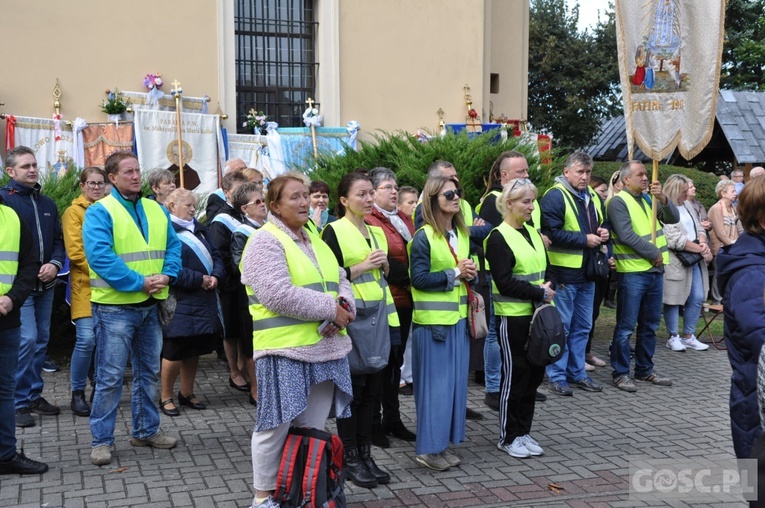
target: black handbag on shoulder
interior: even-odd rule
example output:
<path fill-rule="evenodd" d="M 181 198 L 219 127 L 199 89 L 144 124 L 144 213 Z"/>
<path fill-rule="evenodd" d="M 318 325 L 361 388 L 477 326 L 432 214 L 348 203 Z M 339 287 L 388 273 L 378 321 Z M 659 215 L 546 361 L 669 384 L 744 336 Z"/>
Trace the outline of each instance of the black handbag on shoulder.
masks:
<path fill-rule="evenodd" d="M 700 253 L 696 253 L 685 251 L 673 250 L 674 255 L 676 256 L 683 266 L 687 267 L 691 267 L 699 263 L 703 258 Z M 693 242 L 699 244 L 698 240 L 693 240 Z"/>

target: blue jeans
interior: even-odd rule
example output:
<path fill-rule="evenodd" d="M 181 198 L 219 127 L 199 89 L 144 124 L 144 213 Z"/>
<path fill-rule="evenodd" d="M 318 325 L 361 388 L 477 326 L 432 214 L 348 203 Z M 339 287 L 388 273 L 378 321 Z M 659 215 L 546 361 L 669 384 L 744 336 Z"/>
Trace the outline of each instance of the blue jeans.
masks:
<path fill-rule="evenodd" d="M 42 369 L 50 336 L 50 326 L 54 295 L 54 289 L 50 288 L 41 292 L 33 292 L 24 302 L 20 310 L 21 318 L 20 339 L 18 365 L 16 372 L 16 386 L 14 400 L 16 409 L 27 407 L 35 400 L 41 397 L 44 385 L 42 374 Z"/>
<path fill-rule="evenodd" d="M 653 364 L 652 359 L 656 344 L 656 332 L 661 322 L 663 290 L 663 274 L 656 272 L 638 272 L 634 273 L 618 273 L 617 320 L 611 352 L 612 375 L 614 379 L 630 373 L 630 338 L 637 325 L 637 333 L 635 349 L 635 376 L 646 376 L 653 372 Z"/>
<path fill-rule="evenodd" d="M 114 444 L 114 432 L 117 412 L 122 392 L 122 387 L 127 361 L 131 357 L 133 374 L 132 409 L 132 436 L 139 439 L 146 439 L 156 434 L 159 430 L 160 417 L 154 400 L 157 394 L 162 344 L 162 332 L 159 322 L 157 305 L 142 307 L 92 304 L 97 346 L 96 350 L 97 382 L 90 418 L 90 426 L 93 437 L 92 447 Z"/>
<path fill-rule="evenodd" d="M 9 460 L 16 452 L 15 421 L 14 393 L 15 389 L 15 375 L 19 361 L 20 327 L 5 329 L 0 329 L 0 415 L 3 415 L 0 419 L 0 460 Z"/>
<path fill-rule="evenodd" d="M 488 303 L 490 314 L 488 324 L 488 334 L 485 339 L 484 350 L 484 359 L 485 389 L 486 393 L 498 393 L 500 390 L 502 358 L 497 336 L 494 310 L 491 293 L 490 294 L 490 299 Z M 491 277 L 487 273 L 487 280 L 491 285 Z"/>
<path fill-rule="evenodd" d="M 72 391 L 85 390 L 88 373 L 91 363 L 93 350 L 95 346 L 95 339 L 94 321 L 92 317 L 83 317 L 75 320 L 76 336 L 76 341 L 71 360 L 71 370 L 70 374 L 71 386 Z"/>
<path fill-rule="evenodd" d="M 589 377 L 584 370 L 585 360 L 585 352 L 592 324 L 592 310 L 595 290 L 594 281 L 575 284 L 562 284 L 556 290 L 554 302 L 563 322 L 567 338 L 563 354 L 560 359 L 546 368 L 550 382 L 562 383 L 583 381 Z"/>
<path fill-rule="evenodd" d="M 692 270 L 692 280 L 690 293 L 684 305 L 683 320 L 683 334 L 690 336 L 695 333 L 696 328 L 700 315 L 704 299 L 703 284 L 700 266 L 697 263 Z M 679 305 L 664 305 L 664 317 L 666 326 L 670 335 L 679 335 L 678 331 L 679 327 Z"/>

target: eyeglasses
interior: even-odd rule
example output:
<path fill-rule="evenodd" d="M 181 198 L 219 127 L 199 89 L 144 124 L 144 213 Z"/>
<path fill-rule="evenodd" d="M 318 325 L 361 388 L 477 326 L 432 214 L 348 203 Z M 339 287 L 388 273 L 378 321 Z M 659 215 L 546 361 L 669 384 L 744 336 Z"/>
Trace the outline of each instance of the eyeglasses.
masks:
<path fill-rule="evenodd" d="M 86 181 L 88 182 L 85 182 L 88 187 L 93 188 L 100 188 L 105 187 L 106 183 L 104 182 Z"/>
<path fill-rule="evenodd" d="M 516 180 L 513 184 L 510 189 L 511 193 L 515 188 L 519 186 L 523 186 L 532 184 L 532 182 L 528 179 L 516 179 Z"/>
<path fill-rule="evenodd" d="M 255 201 L 249 202 L 244 205 L 245 206 L 256 205 L 260 205 L 264 203 L 264 200 L 260 199 L 256 199 Z"/>
<path fill-rule="evenodd" d="M 378 190 L 393 191 L 399 192 L 399 187 L 394 185 L 392 185 L 388 184 L 390 185 L 380 186 L 382 187 L 377 187 Z"/>
<path fill-rule="evenodd" d="M 462 196 L 462 190 L 460 189 L 456 189 L 454 190 L 450 190 L 445 192 L 441 194 L 447 201 L 451 201 Z"/>

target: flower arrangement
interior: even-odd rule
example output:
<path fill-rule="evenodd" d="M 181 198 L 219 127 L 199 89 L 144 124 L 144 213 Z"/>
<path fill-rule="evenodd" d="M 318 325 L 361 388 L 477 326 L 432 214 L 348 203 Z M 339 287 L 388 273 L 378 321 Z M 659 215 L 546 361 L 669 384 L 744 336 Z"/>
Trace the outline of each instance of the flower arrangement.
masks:
<path fill-rule="evenodd" d="M 251 109 L 249 113 L 246 117 L 246 121 L 241 126 L 251 129 L 255 132 L 261 134 L 266 134 L 267 123 L 271 121 L 271 118 L 262 111 L 256 111 L 255 109 Z"/>
<path fill-rule="evenodd" d="M 476 109 L 472 108 L 468 110 L 468 114 L 470 118 L 474 119 L 478 117 L 478 113 L 477 113 Z"/>
<path fill-rule="evenodd" d="M 108 97 L 102 101 L 101 109 L 105 113 L 110 115 L 115 114 L 123 114 L 132 104 L 130 99 L 124 97 L 118 88 L 113 89 L 107 89 L 105 92 Z"/>
<path fill-rule="evenodd" d="M 162 89 L 160 88 L 164 85 L 161 75 L 149 73 L 144 78 L 143 83 L 147 90 Z"/>

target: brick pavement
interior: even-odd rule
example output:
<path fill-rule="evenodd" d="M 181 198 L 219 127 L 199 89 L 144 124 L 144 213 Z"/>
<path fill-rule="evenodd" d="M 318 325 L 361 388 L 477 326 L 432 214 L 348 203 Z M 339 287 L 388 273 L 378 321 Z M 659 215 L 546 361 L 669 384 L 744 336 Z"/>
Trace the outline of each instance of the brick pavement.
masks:
<path fill-rule="evenodd" d="M 725 351 L 674 353 L 658 344 L 655 359 L 657 372 L 674 377 L 674 387 L 655 387 L 639 382 L 637 394 L 622 393 L 609 385 L 610 367 L 596 369 L 592 377 L 607 386 L 601 394 L 576 391 L 574 397 L 549 396 L 548 401 L 537 405 L 533 434 L 547 452 L 544 457 L 521 460 L 510 457 L 496 449 L 497 415 L 483 405 L 482 387 L 471 383 L 468 404 L 486 415 L 485 421 L 468 422 L 467 441 L 455 449 L 463 459 L 462 466 L 440 474 L 421 467 L 413 461 L 414 445 L 393 439 L 390 450 L 372 449 L 378 464 L 392 473 L 392 483 L 369 490 L 346 486 L 350 506 L 369 508 L 396 506 L 429 507 L 484 506 L 638 507 L 650 504 L 629 500 L 627 479 L 629 456 L 658 458 L 733 457 L 727 407 L 730 370 Z M 179 418 L 162 417 L 162 429 L 181 438 L 180 446 L 172 451 L 130 447 L 128 442 L 130 411 L 128 390 L 124 391 L 116 428 L 116 449 L 113 464 L 100 468 L 89 463 L 91 437 L 86 419 L 74 416 L 69 409 L 68 370 L 45 375 L 47 400 L 63 406 L 59 417 L 36 417 L 37 427 L 16 430 L 28 456 L 47 461 L 52 469 L 43 476 L 0 476 L 0 507 L 41 507 L 92 508 L 132 506 L 169 507 L 246 507 L 251 501 L 250 437 L 255 415 L 244 394 L 228 388 L 227 372 L 212 356 L 202 358 L 196 391 L 210 408 L 201 412 L 183 408 Z M 415 414 L 413 397 L 401 397 L 404 422 L 413 430 Z M 697 499 L 695 504 L 677 503 L 666 506 L 715 506 L 714 501 Z M 595 343 L 594 352 L 606 358 L 607 343 Z M 548 487 L 552 482 L 562 488 L 556 493 Z"/>

